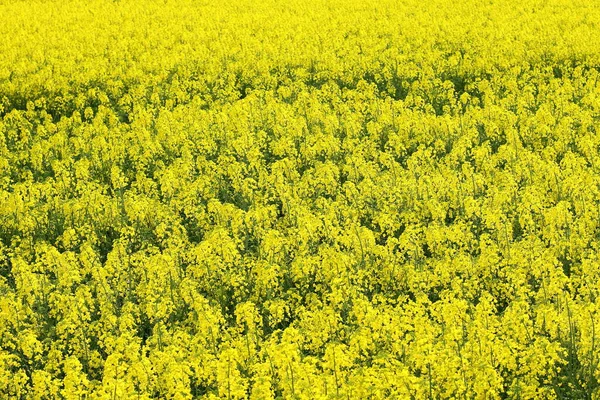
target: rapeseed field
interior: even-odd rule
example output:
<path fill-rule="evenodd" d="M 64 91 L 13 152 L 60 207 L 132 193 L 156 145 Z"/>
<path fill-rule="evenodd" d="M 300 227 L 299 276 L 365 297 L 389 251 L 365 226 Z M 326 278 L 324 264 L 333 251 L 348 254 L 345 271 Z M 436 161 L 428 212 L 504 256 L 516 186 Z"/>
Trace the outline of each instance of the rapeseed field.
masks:
<path fill-rule="evenodd" d="M 600 399 L 600 3 L 596 0 L 61 0 L 0 0 L 0 399 L 229 399 Z"/>

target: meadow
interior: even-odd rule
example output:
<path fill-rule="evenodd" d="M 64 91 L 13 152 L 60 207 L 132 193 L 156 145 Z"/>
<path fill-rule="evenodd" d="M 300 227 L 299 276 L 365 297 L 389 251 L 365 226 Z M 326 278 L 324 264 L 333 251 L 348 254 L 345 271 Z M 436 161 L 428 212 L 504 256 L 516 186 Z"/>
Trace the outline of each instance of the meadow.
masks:
<path fill-rule="evenodd" d="M 121 399 L 274 399 L 600 399 L 600 3 L 595 0 L 221 0 L 0 0 L 0 399 L 116 400 Z"/>

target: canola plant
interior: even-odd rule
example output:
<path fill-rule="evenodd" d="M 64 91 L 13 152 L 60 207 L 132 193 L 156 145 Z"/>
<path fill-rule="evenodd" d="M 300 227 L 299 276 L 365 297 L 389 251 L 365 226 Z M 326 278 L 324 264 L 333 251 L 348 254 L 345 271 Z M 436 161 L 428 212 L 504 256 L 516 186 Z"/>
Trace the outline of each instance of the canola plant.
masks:
<path fill-rule="evenodd" d="M 308 399 L 600 399 L 600 4 L 595 0 L 119 0 L 0 0 L 0 399 Z"/>

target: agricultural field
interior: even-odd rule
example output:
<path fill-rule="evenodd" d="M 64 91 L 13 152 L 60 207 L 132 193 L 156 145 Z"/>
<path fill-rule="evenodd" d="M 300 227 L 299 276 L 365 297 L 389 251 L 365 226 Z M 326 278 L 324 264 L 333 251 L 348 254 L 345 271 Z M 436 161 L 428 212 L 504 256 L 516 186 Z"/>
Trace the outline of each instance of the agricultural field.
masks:
<path fill-rule="evenodd" d="M 596 0 L 63 0 L 0 0 L 0 399 L 116 400 L 121 399 L 341 399 L 600 399 L 600 3 Z"/>

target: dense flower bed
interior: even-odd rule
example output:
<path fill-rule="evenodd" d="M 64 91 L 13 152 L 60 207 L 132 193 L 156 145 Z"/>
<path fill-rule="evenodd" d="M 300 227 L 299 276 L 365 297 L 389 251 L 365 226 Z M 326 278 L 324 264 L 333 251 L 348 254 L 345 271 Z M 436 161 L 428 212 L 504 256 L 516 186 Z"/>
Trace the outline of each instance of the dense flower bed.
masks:
<path fill-rule="evenodd" d="M 600 10 L 593 1 L 569 0 L 470 1 L 270 0 L 0 1 L 0 398 L 23 399 L 357 399 L 538 398 L 591 399 L 599 397 L 600 323 Z"/>

